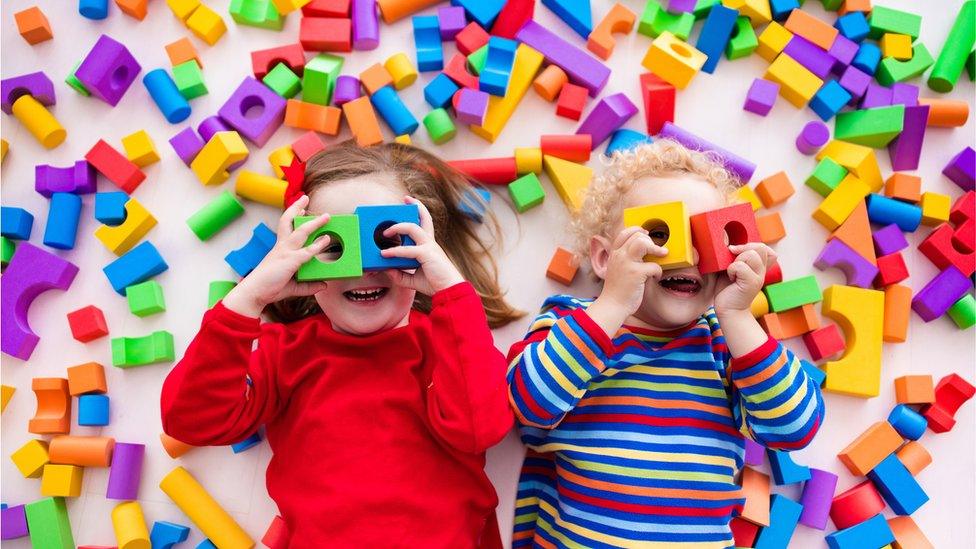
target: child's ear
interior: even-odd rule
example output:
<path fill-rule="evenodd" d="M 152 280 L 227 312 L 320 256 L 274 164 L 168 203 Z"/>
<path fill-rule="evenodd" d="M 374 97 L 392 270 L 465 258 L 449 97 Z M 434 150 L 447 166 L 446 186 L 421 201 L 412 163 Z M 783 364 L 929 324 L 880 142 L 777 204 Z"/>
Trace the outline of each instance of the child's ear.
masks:
<path fill-rule="evenodd" d="M 605 279 L 610 253 L 611 241 L 603 236 L 593 236 L 590 240 L 590 252 L 589 254 L 593 273 L 602 280 Z"/>

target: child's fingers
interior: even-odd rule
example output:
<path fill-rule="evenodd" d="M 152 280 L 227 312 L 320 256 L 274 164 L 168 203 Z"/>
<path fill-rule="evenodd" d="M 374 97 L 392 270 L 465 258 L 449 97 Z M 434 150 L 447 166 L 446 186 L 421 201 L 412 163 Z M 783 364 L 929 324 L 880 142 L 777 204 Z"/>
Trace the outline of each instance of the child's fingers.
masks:
<path fill-rule="evenodd" d="M 667 255 L 667 249 L 656 244 L 649 237 L 646 232 L 636 232 L 628 239 L 626 251 L 629 258 L 641 262 L 646 255 L 651 255 L 661 257 Z"/>
<path fill-rule="evenodd" d="M 327 288 L 327 282 L 323 281 L 318 281 L 314 282 L 303 282 L 295 284 L 291 292 L 291 297 L 304 297 L 313 295 Z"/>
<path fill-rule="evenodd" d="M 616 250 L 622 248 L 634 234 L 642 232 L 647 233 L 640 227 L 627 227 L 618 233 L 614 239 L 611 246 L 611 250 Z"/>
<path fill-rule="evenodd" d="M 417 284 L 418 282 L 417 275 L 413 273 L 409 273 L 398 270 L 390 270 L 390 273 L 393 283 L 398 286 L 407 288 L 417 290 Z"/>
<path fill-rule="evenodd" d="M 296 228 L 292 234 L 293 241 L 299 246 L 303 246 L 310 236 L 317 230 L 329 222 L 331 217 L 329 213 L 324 213 Z"/>
<path fill-rule="evenodd" d="M 776 261 L 777 256 L 776 252 L 765 243 L 757 242 L 751 242 L 740 245 L 730 245 L 729 248 L 731 252 L 737 255 L 746 251 L 752 250 L 758 253 L 764 264 L 767 267 Z"/>
<path fill-rule="evenodd" d="M 642 271 L 644 275 L 646 280 L 659 280 L 663 274 L 663 270 L 659 264 L 651 262 L 649 262 L 642 265 Z"/>
<path fill-rule="evenodd" d="M 332 242 L 330 235 L 323 235 L 304 248 L 304 250 L 308 253 L 309 257 L 313 257 L 317 255 L 327 248 Z"/>
<path fill-rule="evenodd" d="M 277 235 L 279 239 L 285 238 L 291 234 L 293 230 L 293 221 L 304 209 L 307 206 L 309 199 L 307 195 L 303 195 L 286 208 L 279 219 Z"/>
<path fill-rule="evenodd" d="M 406 236 L 412 239 L 416 245 L 424 245 L 433 239 L 433 235 L 418 225 L 413 223 L 402 222 L 393 225 L 383 231 L 383 235 L 389 237 L 396 235 Z"/>
<path fill-rule="evenodd" d="M 759 251 L 755 250 L 747 250 L 739 255 L 737 258 L 737 262 L 742 262 L 757 275 L 765 270 L 765 263 Z"/>
<path fill-rule="evenodd" d="M 424 249 L 420 246 L 396 246 L 389 248 L 380 250 L 381 256 L 385 258 L 406 258 L 419 260 L 425 253 Z"/>
<path fill-rule="evenodd" d="M 433 224 L 432 217 L 427 208 L 420 200 L 408 195 L 404 199 L 406 203 L 417 205 L 419 213 L 420 227 L 433 236 L 435 233 L 435 229 Z"/>

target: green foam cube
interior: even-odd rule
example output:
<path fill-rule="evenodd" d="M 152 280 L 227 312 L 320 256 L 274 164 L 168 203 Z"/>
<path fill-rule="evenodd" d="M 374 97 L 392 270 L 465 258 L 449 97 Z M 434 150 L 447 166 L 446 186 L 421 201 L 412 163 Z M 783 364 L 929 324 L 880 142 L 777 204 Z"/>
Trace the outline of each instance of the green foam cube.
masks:
<path fill-rule="evenodd" d="M 948 315 L 960 329 L 967 329 L 976 325 L 976 298 L 971 294 L 966 294 L 952 305 L 948 310 Z"/>
<path fill-rule="evenodd" d="M 784 311 L 805 305 L 822 301 L 822 292 L 814 274 L 798 278 L 768 285 L 764 288 L 771 311 L 776 312 Z"/>
<path fill-rule="evenodd" d="M 60 497 L 48 497 L 24 505 L 24 510 L 28 524 L 31 546 L 36 549 L 73 549 L 75 546 L 69 518 L 64 499 Z"/>
<path fill-rule="evenodd" d="M 886 147 L 903 130 L 905 106 L 899 105 L 872 108 L 840 113 L 836 115 L 834 134 L 835 139 L 876 148 Z"/>
<path fill-rule="evenodd" d="M 166 307 L 162 287 L 156 280 L 149 280 L 141 283 L 126 287 L 125 292 L 130 312 L 137 316 L 142 317 L 148 316 L 165 311 Z"/>
<path fill-rule="evenodd" d="M 126 337 L 112 338 L 111 343 L 113 366 L 125 369 L 132 367 L 175 360 L 174 340 L 171 333 L 163 329 L 142 337 Z"/>
<path fill-rule="evenodd" d="M 280 15 L 272 0 L 232 0 L 229 9 L 230 15 L 237 24 L 278 31 L 282 30 L 284 24 L 285 18 Z"/>
<path fill-rule="evenodd" d="M 321 236 L 328 235 L 332 240 L 329 247 L 340 245 L 342 249 L 340 257 L 333 261 L 323 261 L 318 258 L 314 257 L 299 268 L 296 274 L 296 279 L 301 282 L 340 279 L 358 278 L 363 275 L 359 217 L 355 215 L 335 215 L 322 227 L 312 233 L 304 244 L 308 246 Z M 295 218 L 294 225 L 296 229 L 302 225 L 314 219 L 314 216 L 300 216 Z"/>
<path fill-rule="evenodd" d="M 758 46 L 758 39 L 748 17 L 738 17 L 736 23 L 732 36 L 727 45 L 725 52 L 728 59 L 732 60 L 748 56 L 752 54 Z"/>
<path fill-rule="evenodd" d="M 261 81 L 283 98 L 288 99 L 295 97 L 302 89 L 301 80 L 285 63 L 278 63 L 274 67 Z"/>
<path fill-rule="evenodd" d="M 329 54 L 321 53 L 307 62 L 304 69 L 302 84 L 302 101 L 322 105 L 327 105 L 331 102 L 335 84 L 343 65 L 344 58 Z"/>
<path fill-rule="evenodd" d="M 231 281 L 216 280 L 218 281 L 210 281 L 208 289 L 208 309 L 212 308 L 215 304 L 225 297 L 238 283 Z"/>
<path fill-rule="evenodd" d="M 848 174 L 848 170 L 829 157 L 824 157 L 817 165 L 812 174 L 806 179 L 805 184 L 823 197 L 827 197 L 839 184 Z"/>
<path fill-rule="evenodd" d="M 518 212 L 522 213 L 542 203 L 545 197 L 545 192 L 536 174 L 531 172 L 517 179 L 508 185 L 508 190 Z"/>
<path fill-rule="evenodd" d="M 182 95 L 188 100 L 208 94 L 208 90 L 204 81 L 202 71 L 196 61 L 192 59 L 174 66 L 173 67 L 173 78 L 176 85 Z"/>

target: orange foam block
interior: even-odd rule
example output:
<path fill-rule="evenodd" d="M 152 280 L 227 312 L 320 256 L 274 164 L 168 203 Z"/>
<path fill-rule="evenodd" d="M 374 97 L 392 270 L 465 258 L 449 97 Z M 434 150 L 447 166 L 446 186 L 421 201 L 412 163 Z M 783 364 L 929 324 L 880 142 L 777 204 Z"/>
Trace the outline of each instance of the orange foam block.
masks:
<path fill-rule="evenodd" d="M 907 202 L 914 203 L 918 203 L 921 199 L 921 178 L 917 176 L 904 173 L 895 172 L 885 181 L 884 195 L 893 198 Z"/>
<path fill-rule="evenodd" d="M 844 222 L 828 237 L 828 241 L 832 239 L 837 238 L 867 260 L 873 265 L 877 264 L 876 256 L 871 228 L 865 203 L 861 200 Z"/>
<path fill-rule="evenodd" d="M 362 96 L 354 100 L 342 104 L 342 111 L 359 146 L 364 147 L 382 143 L 383 137 L 375 111 L 368 97 Z"/>
<path fill-rule="evenodd" d="M 772 244 L 777 242 L 786 236 L 786 229 L 779 212 L 773 212 L 768 214 L 756 217 L 756 223 L 760 238 L 763 243 Z"/>
<path fill-rule="evenodd" d="M 315 104 L 289 98 L 286 105 L 284 124 L 289 127 L 310 130 L 329 135 L 337 135 L 339 130 L 342 112 L 338 107 Z"/>
<path fill-rule="evenodd" d="M 615 3 L 597 26 L 591 32 L 587 40 L 587 49 L 606 61 L 611 56 L 617 40 L 612 35 L 616 33 L 627 34 L 631 32 L 636 21 L 636 14 L 630 9 L 620 3 Z"/>
<path fill-rule="evenodd" d="M 49 444 L 49 456 L 51 463 L 72 465 L 84 467 L 107 467 L 111 464 L 115 443 L 115 438 L 100 436 L 80 436 L 65 435 L 54 437 Z"/>
<path fill-rule="evenodd" d="M 553 255 L 547 268 L 546 275 L 549 278 L 567 286 L 571 284 L 579 267 L 578 260 L 573 253 L 561 247 L 557 247 Z"/>
<path fill-rule="evenodd" d="M 934 382 L 932 375 L 907 375 L 896 378 L 894 381 L 896 396 L 896 401 L 901 404 L 932 404 L 935 400 Z"/>
<path fill-rule="evenodd" d="M 556 65 L 549 65 L 537 76 L 533 82 L 533 88 L 539 96 L 549 102 L 554 101 L 559 95 L 563 87 L 568 81 L 568 76 L 561 68 Z"/>
<path fill-rule="evenodd" d="M 919 441 L 909 441 L 896 452 L 897 457 L 913 476 L 917 476 L 926 467 L 931 464 L 932 460 L 931 454 L 927 450 Z"/>
<path fill-rule="evenodd" d="M 35 394 L 37 402 L 36 412 L 33 418 L 28 421 L 28 432 L 36 434 L 67 434 L 70 429 L 72 401 L 68 386 L 68 380 L 64 378 L 33 378 L 31 386 L 32 390 Z"/>
<path fill-rule="evenodd" d="M 774 338 L 781 340 L 799 336 L 814 330 L 820 327 L 820 318 L 812 304 L 806 304 L 799 307 L 780 312 L 770 313 L 762 316 L 759 321 L 768 334 Z"/>
<path fill-rule="evenodd" d="M 95 362 L 89 362 L 83 364 L 67 368 L 69 394 L 72 396 L 78 396 L 84 394 L 103 394 L 107 392 L 107 385 L 103 365 Z"/>
<path fill-rule="evenodd" d="M 809 41 L 819 46 L 824 50 L 830 50 L 831 47 L 838 34 L 838 30 L 829 24 L 812 15 L 808 12 L 798 9 L 793 9 L 783 26 L 788 30 L 796 35 L 804 37 Z"/>
<path fill-rule="evenodd" d="M 15 22 L 19 33 L 29 44 L 34 45 L 52 39 L 53 35 L 49 22 L 46 16 L 37 6 L 33 6 L 24 10 L 14 13 Z"/>
<path fill-rule="evenodd" d="M 853 475 L 864 476 L 883 460 L 898 449 L 904 441 L 900 434 L 896 431 L 892 425 L 886 421 L 880 421 L 875 423 L 839 453 L 838 457 Z"/>
<path fill-rule="evenodd" d="M 160 433 L 160 440 L 163 447 L 166 452 L 171 458 L 175 459 L 180 457 L 195 447 L 195 446 L 180 441 L 164 433 Z"/>
<path fill-rule="evenodd" d="M 965 125 L 968 120 L 969 112 L 969 105 L 966 101 L 945 99 L 929 98 L 919 98 L 919 105 L 929 105 L 929 112 L 927 120 L 927 126 L 932 127 L 959 127 Z"/>
<path fill-rule="evenodd" d="M 888 525 L 895 538 L 895 542 L 890 546 L 894 549 L 933 549 L 934 545 L 927 538 L 914 521 L 911 516 L 897 516 L 887 519 Z"/>
<path fill-rule="evenodd" d="M 880 386 L 881 358 L 883 335 L 884 311 L 884 292 L 840 285 L 832 285 L 824 291 L 822 309 L 824 315 L 834 320 L 845 333 L 846 350 L 841 358 L 825 363 L 824 368 L 827 375 L 823 389 L 833 392 L 866 398 L 879 395 Z"/>
<path fill-rule="evenodd" d="M 883 339 L 886 342 L 900 343 L 906 341 L 911 312 L 912 290 L 909 286 L 894 284 L 884 288 L 884 306 Z"/>
<path fill-rule="evenodd" d="M 184 37 L 165 46 L 165 49 L 172 65 L 175 66 L 190 60 L 194 60 L 200 68 L 204 68 L 194 45 L 188 38 Z"/>
<path fill-rule="evenodd" d="M 369 95 L 373 94 L 381 88 L 388 85 L 393 85 L 393 77 L 383 64 L 375 63 L 360 73 L 359 78 L 360 82 Z"/>
<path fill-rule="evenodd" d="M 116 5 L 118 6 L 123 13 L 138 20 L 143 20 L 147 14 L 148 0 L 115 0 Z"/>
<path fill-rule="evenodd" d="M 761 526 L 769 526 L 770 518 L 770 476 L 746 466 L 742 468 L 741 481 L 741 487 L 742 497 L 746 498 L 740 517 L 752 523 Z"/>
<path fill-rule="evenodd" d="M 793 186 L 785 172 L 781 171 L 764 179 L 757 184 L 755 191 L 763 205 L 768 208 L 785 202 L 788 198 L 794 194 L 795 190 Z"/>

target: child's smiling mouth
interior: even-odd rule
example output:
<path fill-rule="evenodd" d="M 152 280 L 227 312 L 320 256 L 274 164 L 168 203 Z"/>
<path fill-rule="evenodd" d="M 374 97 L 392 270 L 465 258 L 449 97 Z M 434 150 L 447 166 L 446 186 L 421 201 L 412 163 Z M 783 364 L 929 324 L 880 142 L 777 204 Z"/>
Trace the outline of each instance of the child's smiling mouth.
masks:
<path fill-rule="evenodd" d="M 696 295 L 701 291 L 702 283 L 699 278 L 689 274 L 679 273 L 675 273 L 666 275 L 659 280 L 658 284 L 671 294 L 682 297 L 692 297 Z"/>
<path fill-rule="evenodd" d="M 389 292 L 389 288 L 376 286 L 378 287 L 369 287 L 353 289 L 343 292 L 343 295 L 347 300 L 358 303 L 365 303 L 378 301 Z"/>

